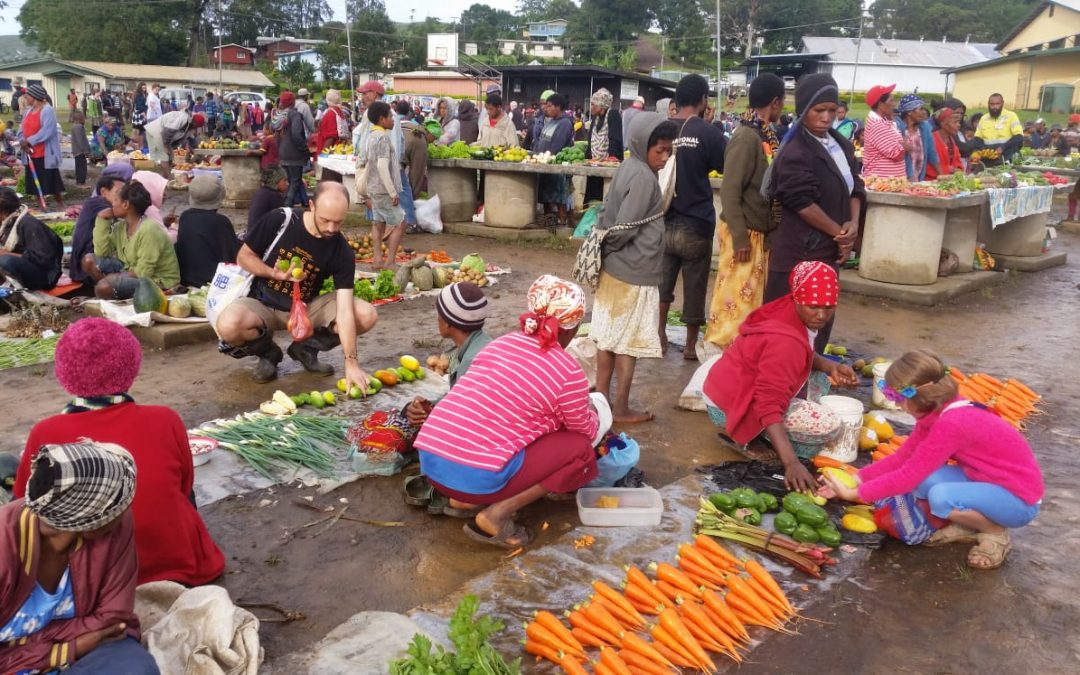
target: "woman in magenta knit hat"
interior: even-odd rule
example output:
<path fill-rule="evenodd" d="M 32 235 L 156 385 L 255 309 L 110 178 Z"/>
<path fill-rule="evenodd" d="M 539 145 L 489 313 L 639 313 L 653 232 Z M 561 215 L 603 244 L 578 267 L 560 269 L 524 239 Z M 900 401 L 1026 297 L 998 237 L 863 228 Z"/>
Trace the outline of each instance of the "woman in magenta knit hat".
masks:
<path fill-rule="evenodd" d="M 210 536 L 193 502 L 194 471 L 186 429 L 178 414 L 166 407 L 136 404 L 128 392 L 138 373 L 141 361 L 141 346 L 128 329 L 106 319 L 86 318 L 71 325 L 58 342 L 55 355 L 55 371 L 58 381 L 74 398 L 60 414 L 42 420 L 31 430 L 23 453 L 13 489 L 16 498 L 24 497 L 32 460 L 42 446 L 75 442 L 82 438 L 124 446 L 134 458 L 138 471 L 136 493 L 132 507 L 139 564 L 138 584 L 165 579 L 191 586 L 205 584 L 217 578 L 224 571 L 225 558 Z"/>

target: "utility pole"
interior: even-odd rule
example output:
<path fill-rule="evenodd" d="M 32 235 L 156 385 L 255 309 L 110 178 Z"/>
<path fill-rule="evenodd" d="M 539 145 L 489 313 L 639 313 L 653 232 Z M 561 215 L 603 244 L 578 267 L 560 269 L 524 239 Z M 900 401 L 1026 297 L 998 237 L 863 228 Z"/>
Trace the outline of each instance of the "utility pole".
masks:
<path fill-rule="evenodd" d="M 355 93 L 355 83 L 351 45 L 351 21 L 348 14 L 348 7 L 346 3 L 345 17 L 346 19 L 346 29 L 349 71 L 350 93 L 350 98 L 352 98 Z"/>
<path fill-rule="evenodd" d="M 217 55 L 219 75 L 219 85 L 218 96 L 222 97 L 224 93 L 223 90 L 223 70 L 222 61 L 223 63 L 222 44 L 223 30 L 222 19 L 223 15 L 220 0 L 217 1 L 218 16 L 218 50 Z"/>
<path fill-rule="evenodd" d="M 853 71 L 851 88 L 849 92 L 849 99 L 848 104 L 849 108 L 853 104 L 856 80 L 861 50 L 865 13 L 862 5 L 860 2 L 860 20 L 855 60 Z"/>
<path fill-rule="evenodd" d="M 717 77 L 717 107 L 720 107 L 721 76 L 722 62 L 721 27 L 720 0 L 716 0 L 716 55 Z"/>
<path fill-rule="evenodd" d="M 666 37 L 663 33 L 661 36 L 661 59 L 660 66 L 659 70 L 662 76 L 664 69 L 665 62 L 666 42 Z"/>

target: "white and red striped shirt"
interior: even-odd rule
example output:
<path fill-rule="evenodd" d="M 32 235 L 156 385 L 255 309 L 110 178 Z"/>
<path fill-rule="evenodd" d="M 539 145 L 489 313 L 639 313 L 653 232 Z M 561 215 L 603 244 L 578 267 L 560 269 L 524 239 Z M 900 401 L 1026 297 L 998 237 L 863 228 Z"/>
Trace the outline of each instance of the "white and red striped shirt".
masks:
<path fill-rule="evenodd" d="M 887 178 L 907 176 L 904 158 L 905 154 L 902 135 L 894 121 L 885 119 L 871 110 L 866 117 L 863 139 L 863 176 Z"/>
<path fill-rule="evenodd" d="M 491 471 L 499 471 L 518 453 L 538 438 L 559 430 L 577 432 L 592 438 L 598 429 L 598 418 L 589 401 L 589 387 L 586 375 L 576 360 L 556 344 L 544 353 L 540 350 L 538 338 L 514 331 L 493 341 L 476 356 L 467 372 L 434 408 L 414 442 L 416 448 L 459 464 Z"/>

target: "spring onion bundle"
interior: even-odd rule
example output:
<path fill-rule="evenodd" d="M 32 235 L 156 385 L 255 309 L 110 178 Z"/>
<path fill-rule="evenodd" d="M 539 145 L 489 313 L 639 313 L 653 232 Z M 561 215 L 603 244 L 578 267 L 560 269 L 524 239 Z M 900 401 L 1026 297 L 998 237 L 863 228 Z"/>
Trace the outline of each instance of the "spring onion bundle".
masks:
<path fill-rule="evenodd" d="M 344 437 L 350 421 L 343 418 L 294 415 L 286 418 L 271 417 L 255 413 L 247 413 L 230 420 L 217 420 L 201 427 L 200 433 L 218 440 L 221 447 L 234 452 L 246 461 L 259 473 L 272 480 L 280 480 L 278 472 L 291 470 L 300 467 L 306 468 L 323 478 L 334 477 L 335 450 L 344 450 L 348 445 Z"/>
<path fill-rule="evenodd" d="M 50 362 L 54 359 L 55 349 L 60 336 L 56 335 L 48 338 L 39 337 L 14 340 L 0 340 L 0 370 Z"/>

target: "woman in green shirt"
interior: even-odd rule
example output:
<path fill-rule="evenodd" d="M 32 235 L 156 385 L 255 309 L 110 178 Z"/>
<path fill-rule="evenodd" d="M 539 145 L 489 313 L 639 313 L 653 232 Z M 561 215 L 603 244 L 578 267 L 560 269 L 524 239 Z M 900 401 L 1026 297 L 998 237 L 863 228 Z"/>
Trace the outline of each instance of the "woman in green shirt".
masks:
<path fill-rule="evenodd" d="M 86 256 L 82 262 L 84 271 L 96 283 L 95 295 L 103 299 L 128 299 L 133 297 L 140 277 L 150 278 L 162 289 L 172 288 L 180 283 L 179 266 L 174 247 L 162 225 L 144 216 L 151 203 L 151 197 L 147 189 L 137 181 L 131 181 L 121 189 L 114 205 L 98 214 L 93 233 L 94 253 Z"/>

